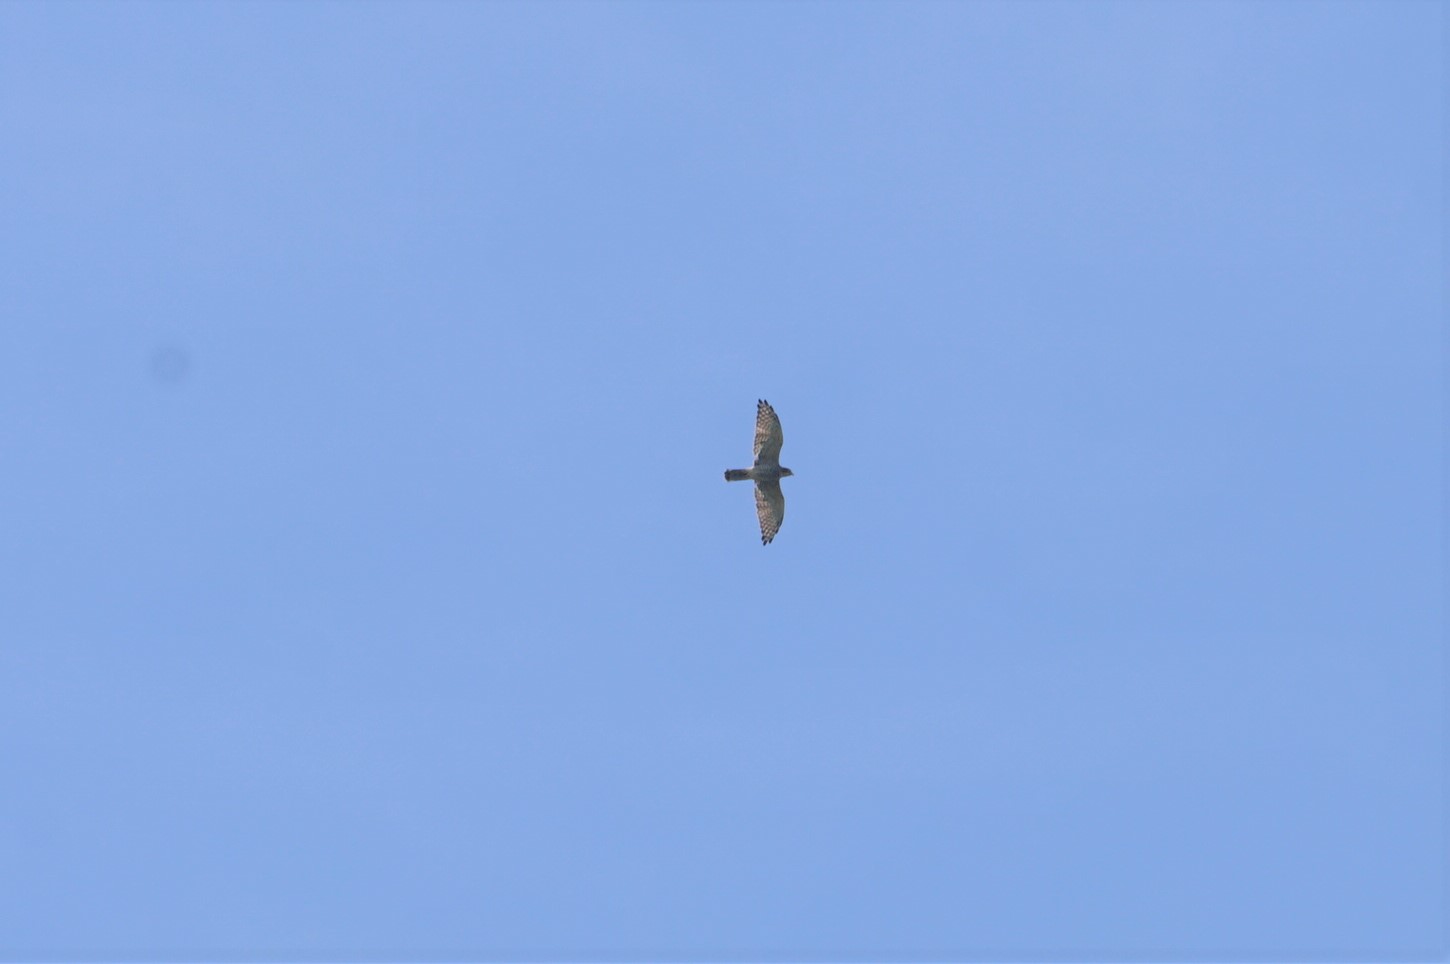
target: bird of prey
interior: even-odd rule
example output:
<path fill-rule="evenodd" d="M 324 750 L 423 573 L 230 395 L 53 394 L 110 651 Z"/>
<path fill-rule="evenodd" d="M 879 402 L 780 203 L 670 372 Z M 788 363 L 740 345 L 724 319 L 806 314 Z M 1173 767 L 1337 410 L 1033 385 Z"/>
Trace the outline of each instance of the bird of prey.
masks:
<path fill-rule="evenodd" d="M 752 480 L 755 484 L 755 500 L 763 545 L 771 543 L 782 523 L 786 507 L 780 484 L 780 478 L 793 475 L 791 470 L 780 465 L 779 459 L 783 438 L 780 421 L 771 405 L 764 400 L 758 400 L 754 445 L 754 462 L 751 468 L 726 470 L 724 476 L 726 481 Z"/>

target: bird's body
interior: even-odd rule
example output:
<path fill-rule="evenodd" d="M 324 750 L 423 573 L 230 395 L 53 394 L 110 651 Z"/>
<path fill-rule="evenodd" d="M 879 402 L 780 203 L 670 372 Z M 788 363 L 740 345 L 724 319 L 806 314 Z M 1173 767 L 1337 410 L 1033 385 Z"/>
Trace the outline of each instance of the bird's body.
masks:
<path fill-rule="evenodd" d="M 754 447 L 754 463 L 750 468 L 727 470 L 724 474 L 726 481 L 754 481 L 757 512 L 763 544 L 771 543 L 784 519 L 784 498 L 780 486 L 780 479 L 794 474 L 791 470 L 780 465 L 779 457 L 784 438 L 779 419 L 767 401 L 758 400 Z"/>
<path fill-rule="evenodd" d="M 726 481 L 736 481 L 778 482 L 780 478 L 794 474 L 788 469 L 784 469 L 777 464 L 765 466 L 755 465 L 747 469 L 734 469 L 726 471 Z"/>

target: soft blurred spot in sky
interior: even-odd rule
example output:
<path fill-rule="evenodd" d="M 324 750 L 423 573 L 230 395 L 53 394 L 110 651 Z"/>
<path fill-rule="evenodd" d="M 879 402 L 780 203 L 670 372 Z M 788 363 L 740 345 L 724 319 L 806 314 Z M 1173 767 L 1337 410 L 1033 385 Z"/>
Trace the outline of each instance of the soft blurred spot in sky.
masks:
<path fill-rule="evenodd" d="M 1407 3 L 4 3 L 0 11 L 0 708 L 0 958 L 538 959 L 1438 959 L 1446 953 L 1443 535 L 1444 6 Z M 756 398 L 782 415 L 788 516 L 777 540 L 760 547 L 749 490 L 720 476 L 748 459 Z"/>

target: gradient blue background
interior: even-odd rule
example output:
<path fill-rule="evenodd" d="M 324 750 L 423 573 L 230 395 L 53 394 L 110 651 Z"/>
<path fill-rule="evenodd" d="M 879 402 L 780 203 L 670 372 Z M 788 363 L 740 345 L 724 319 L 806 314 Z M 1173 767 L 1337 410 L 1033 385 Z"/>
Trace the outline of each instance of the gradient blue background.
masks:
<path fill-rule="evenodd" d="M 1445 946 L 1441 501 L 1444 9 L 1438 4 L 0 4 L 0 957 L 567 957 L 1437 957 Z M 757 397 L 783 415 L 789 516 L 774 545 L 760 547 L 749 488 L 724 484 L 720 471 L 747 462 Z"/>

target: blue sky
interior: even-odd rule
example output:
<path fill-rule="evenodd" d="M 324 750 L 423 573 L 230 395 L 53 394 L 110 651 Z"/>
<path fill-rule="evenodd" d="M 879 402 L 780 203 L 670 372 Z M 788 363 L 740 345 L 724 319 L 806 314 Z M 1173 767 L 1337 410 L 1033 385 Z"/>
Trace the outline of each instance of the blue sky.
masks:
<path fill-rule="evenodd" d="M 1444 9 L 1435 3 L 0 4 L 0 772 L 0 958 L 1039 959 L 1430 959 L 1446 952 L 1442 471 Z M 788 517 L 773 545 L 760 546 L 749 489 L 720 477 L 748 460 L 756 398 L 772 400 L 785 423 Z"/>

